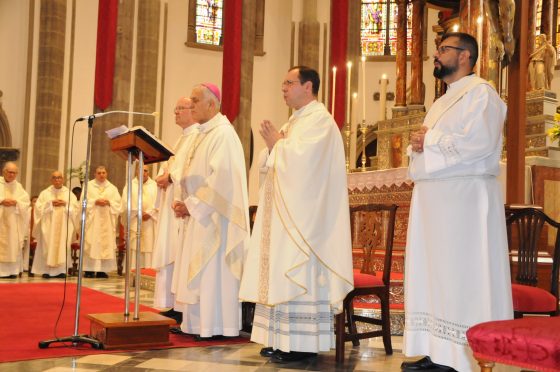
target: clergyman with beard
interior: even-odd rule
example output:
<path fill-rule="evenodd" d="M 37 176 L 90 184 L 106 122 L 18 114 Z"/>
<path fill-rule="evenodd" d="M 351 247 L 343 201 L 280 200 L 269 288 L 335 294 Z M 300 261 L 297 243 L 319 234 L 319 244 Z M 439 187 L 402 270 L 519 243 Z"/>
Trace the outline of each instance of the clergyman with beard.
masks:
<path fill-rule="evenodd" d="M 409 176 L 414 182 L 408 228 L 405 269 L 405 324 L 403 352 L 409 357 L 424 356 L 417 360 L 403 363 L 401 367 L 404 371 L 425 370 L 446 370 L 471 371 L 477 369 L 465 335 L 468 328 L 480 322 L 513 318 L 510 276 L 503 196 L 497 179 L 502 146 L 502 130 L 507 108 L 491 85 L 471 72 L 478 58 L 478 46 L 474 37 L 464 33 L 445 34 L 434 56 L 434 76 L 444 81 L 448 86 L 447 92 L 432 105 L 420 130 L 412 134 L 408 153 L 410 157 Z"/>

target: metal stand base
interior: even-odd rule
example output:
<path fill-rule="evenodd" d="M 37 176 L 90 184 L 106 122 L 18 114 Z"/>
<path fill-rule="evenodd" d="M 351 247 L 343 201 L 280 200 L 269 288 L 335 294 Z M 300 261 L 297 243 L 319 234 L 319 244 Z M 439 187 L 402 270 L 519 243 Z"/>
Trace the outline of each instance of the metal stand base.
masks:
<path fill-rule="evenodd" d="M 78 335 L 76 336 L 71 336 L 41 341 L 38 343 L 38 347 L 42 349 L 48 348 L 50 344 L 58 342 L 62 343 L 67 342 L 71 342 L 73 346 L 78 346 L 78 344 L 82 344 L 86 343 L 91 345 L 95 349 L 103 349 L 103 344 L 99 341 L 86 335 Z"/>

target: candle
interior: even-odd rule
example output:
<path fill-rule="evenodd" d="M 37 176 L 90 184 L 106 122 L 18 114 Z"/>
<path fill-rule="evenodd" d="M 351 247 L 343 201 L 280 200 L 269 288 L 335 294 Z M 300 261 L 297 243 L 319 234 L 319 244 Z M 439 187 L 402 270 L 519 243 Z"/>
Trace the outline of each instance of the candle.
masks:
<path fill-rule="evenodd" d="M 480 76 L 481 57 L 482 45 L 482 36 L 483 38 L 482 32 L 482 28 L 483 18 L 481 14 L 477 19 L 477 34 L 478 52 L 477 73 L 478 76 Z M 482 15 L 482 1 L 480 11 Z"/>
<path fill-rule="evenodd" d="M 350 115 L 351 95 L 351 74 L 352 62 L 348 61 L 350 62 L 347 62 L 347 93 L 346 118 L 346 122 L 350 124 Z"/>
<path fill-rule="evenodd" d="M 364 56 L 361 57 L 362 78 L 362 121 L 365 121 L 366 115 L 366 84 L 365 65 L 366 58 Z"/>
<path fill-rule="evenodd" d="M 357 149 L 357 138 L 358 126 L 356 118 L 357 114 L 356 105 L 357 103 L 358 93 L 354 92 L 352 95 L 351 112 L 351 121 L 350 128 L 351 132 L 350 137 L 350 149 L 349 153 L 350 169 L 354 169 L 356 165 Z"/>
<path fill-rule="evenodd" d="M 331 107 L 331 114 L 334 118 L 335 112 L 335 101 L 336 93 L 335 95 L 336 89 L 336 73 L 337 69 L 336 66 L 332 68 L 333 75 L 332 76 L 332 88 Z"/>
<path fill-rule="evenodd" d="M 380 80 L 380 105 L 379 120 L 382 121 L 386 120 L 386 102 L 387 88 L 388 82 L 387 75 L 383 74 Z"/>

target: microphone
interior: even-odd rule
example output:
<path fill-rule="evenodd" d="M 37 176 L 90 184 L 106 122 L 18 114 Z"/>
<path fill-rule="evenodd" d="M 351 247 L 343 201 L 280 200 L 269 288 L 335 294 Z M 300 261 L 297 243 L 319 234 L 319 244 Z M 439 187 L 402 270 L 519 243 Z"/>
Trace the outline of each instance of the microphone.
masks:
<path fill-rule="evenodd" d="M 118 113 L 125 114 L 144 115 L 157 117 L 159 116 L 159 112 L 146 113 L 130 111 L 122 111 L 116 110 L 118 111 L 114 111 L 102 112 L 98 113 L 87 116 L 83 116 L 77 119 L 76 122 L 93 119 L 104 116 L 105 115 Z"/>

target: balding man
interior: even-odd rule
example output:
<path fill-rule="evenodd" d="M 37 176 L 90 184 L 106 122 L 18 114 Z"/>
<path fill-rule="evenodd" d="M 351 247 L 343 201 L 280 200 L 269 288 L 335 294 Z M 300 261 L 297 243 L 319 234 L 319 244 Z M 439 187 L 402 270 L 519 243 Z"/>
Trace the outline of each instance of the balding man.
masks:
<path fill-rule="evenodd" d="M 176 103 L 174 111 L 176 124 L 181 128 L 182 134 L 175 145 L 174 150 L 175 155 L 161 165 L 156 181 L 158 189 L 156 204 L 158 222 L 153 254 L 152 265 L 156 272 L 156 278 L 154 294 L 154 306 L 158 308 L 172 308 L 161 314 L 171 317 L 181 323 L 182 313 L 174 309 L 174 297 L 171 288 L 175 259 L 177 248 L 180 244 L 179 237 L 182 233 L 185 219 L 175 216 L 172 206 L 176 194 L 180 195 L 181 190 L 179 184 L 181 178 L 184 162 L 187 156 L 187 152 L 196 136 L 198 125 L 192 117 L 190 108 L 191 102 L 188 97 L 180 97 Z"/>
<path fill-rule="evenodd" d="M 15 279 L 22 270 L 22 251 L 25 239 L 29 234 L 29 216 L 30 201 L 28 193 L 24 190 L 22 186 L 16 179 L 18 172 L 18 168 L 16 164 L 12 162 L 7 162 L 4 166 L 2 172 L 2 178 L 0 178 L 0 278 L 6 278 Z"/>
<path fill-rule="evenodd" d="M 188 217 L 184 232 L 183 244 L 177 255 L 173 281 L 173 288 L 177 305 L 183 312 L 182 332 L 198 335 L 196 339 L 205 339 L 215 336 L 237 336 L 241 327 L 240 304 L 238 299 L 239 283 L 242 273 L 244 254 L 249 234 L 248 203 L 245 162 L 242 145 L 233 127 L 226 117 L 220 113 L 220 91 L 214 84 L 202 84 L 195 87 L 191 94 L 191 110 L 193 118 L 199 123 L 198 132 L 185 160 L 181 182 L 181 199 L 175 202 L 174 209 L 177 216 Z"/>
<path fill-rule="evenodd" d="M 64 184 L 64 178 L 61 172 L 56 171 L 51 174 L 51 185 L 40 193 L 34 208 L 34 236 L 38 239 L 31 274 L 42 274 L 42 278 L 65 278 L 70 259 L 70 246 L 78 224 L 79 206 L 77 199 Z"/>
<path fill-rule="evenodd" d="M 96 271 L 96 278 L 108 278 L 107 272 L 115 271 L 117 267 L 115 254 L 116 250 L 116 240 L 117 222 L 121 207 L 121 200 L 120 195 L 117 189 L 112 183 L 107 180 L 107 169 L 103 166 L 98 166 L 96 169 L 95 179 L 88 181 L 87 217 L 85 229 L 83 268 L 86 278 L 93 278 Z"/>

